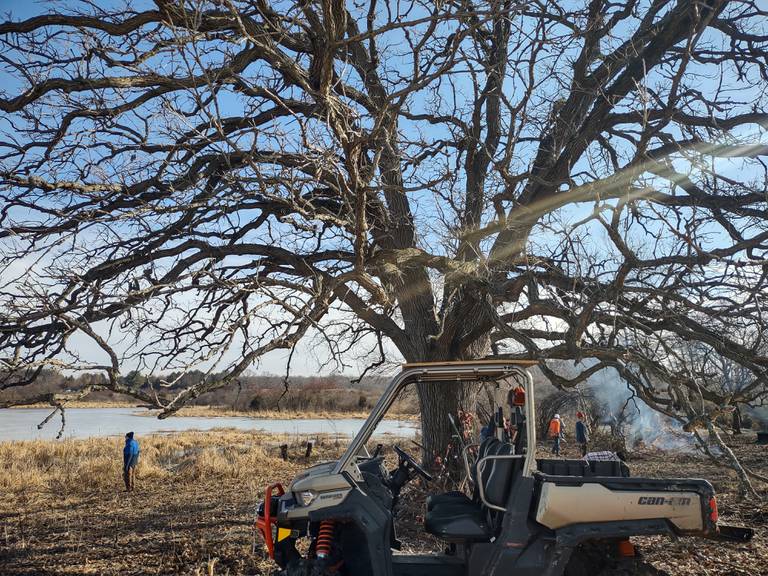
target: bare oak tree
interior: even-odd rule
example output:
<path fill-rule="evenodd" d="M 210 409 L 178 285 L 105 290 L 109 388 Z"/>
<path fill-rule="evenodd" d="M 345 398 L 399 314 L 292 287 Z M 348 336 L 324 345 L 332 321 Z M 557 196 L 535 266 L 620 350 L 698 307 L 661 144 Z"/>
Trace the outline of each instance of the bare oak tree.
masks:
<path fill-rule="evenodd" d="M 731 337 L 733 325 L 748 325 L 763 340 L 768 290 L 767 145 L 768 15 L 761 0 L 493 0 L 347 0 L 159 0 L 147 11 L 87 1 L 1 26 L 3 80 L 0 90 L 0 214 L 3 281 L 0 296 L 0 345 L 7 386 L 22 386 L 44 367 L 103 369 L 111 390 L 132 393 L 171 412 L 212 386 L 224 385 L 272 349 L 290 349 L 310 334 L 326 342 L 330 356 L 340 360 L 357 341 L 383 353 L 390 344 L 408 361 L 468 359 L 489 354 L 597 361 L 579 378 L 556 382 L 566 387 L 607 366 L 617 369 L 655 406 L 671 406 L 675 397 L 643 386 L 643 372 L 688 390 L 698 390 L 695 375 L 668 362 L 667 341 L 696 341 L 749 370 L 753 382 L 735 393 L 745 403 L 765 389 L 768 361 L 761 347 Z M 125 363 L 156 373 L 196 365 L 226 365 L 226 378 L 193 386 L 175 395 L 124 386 L 118 376 Z M 426 383 L 420 387 L 426 454 L 441 450 L 458 398 Z M 77 353 L 89 346 L 102 351 L 103 363 Z M 716 392 L 703 391 L 707 402 L 723 403 Z"/>

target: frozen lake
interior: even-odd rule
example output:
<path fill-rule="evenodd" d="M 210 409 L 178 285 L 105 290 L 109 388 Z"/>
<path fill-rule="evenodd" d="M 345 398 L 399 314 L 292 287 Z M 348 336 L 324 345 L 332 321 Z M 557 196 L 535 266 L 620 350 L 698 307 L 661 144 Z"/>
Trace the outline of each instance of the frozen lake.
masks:
<path fill-rule="evenodd" d="M 261 430 L 266 432 L 302 435 L 324 434 L 348 436 L 355 435 L 365 420 L 357 418 L 327 419 L 316 418 L 300 419 L 264 419 L 240 417 L 173 417 L 163 420 L 146 415 L 146 409 L 128 407 L 124 408 L 78 408 L 66 409 L 66 426 L 63 438 L 81 438 L 123 435 L 130 430 L 138 435 L 191 430 L 208 430 L 216 428 L 234 428 L 246 430 Z M 4 441 L 55 438 L 60 428 L 60 418 L 58 414 L 39 431 L 37 427 L 53 409 L 0 409 L 0 442 Z M 417 424 L 408 421 L 384 420 L 378 425 L 376 433 L 408 437 L 416 435 Z"/>

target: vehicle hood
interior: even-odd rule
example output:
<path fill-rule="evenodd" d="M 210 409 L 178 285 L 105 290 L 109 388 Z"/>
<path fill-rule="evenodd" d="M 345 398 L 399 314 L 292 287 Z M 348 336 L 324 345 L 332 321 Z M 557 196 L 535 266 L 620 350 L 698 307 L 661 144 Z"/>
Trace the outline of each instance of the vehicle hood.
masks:
<path fill-rule="evenodd" d="M 345 487 L 349 488 L 349 483 L 339 474 L 333 474 L 333 470 L 338 462 L 335 461 L 321 463 L 315 465 L 300 473 L 293 479 L 290 485 L 289 490 L 293 492 L 298 492 L 304 490 L 312 490 L 320 492 Z"/>

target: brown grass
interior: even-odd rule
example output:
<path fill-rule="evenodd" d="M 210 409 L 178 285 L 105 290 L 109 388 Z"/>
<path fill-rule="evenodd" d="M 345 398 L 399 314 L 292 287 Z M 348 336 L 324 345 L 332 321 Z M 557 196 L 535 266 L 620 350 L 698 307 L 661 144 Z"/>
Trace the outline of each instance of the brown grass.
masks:
<path fill-rule="evenodd" d="M 136 491 L 127 495 L 122 490 L 122 439 L 116 438 L 71 439 L 60 441 L 25 441 L 0 443 L 0 575 L 117 574 L 121 575 L 170 574 L 267 574 L 271 567 L 252 531 L 255 507 L 267 483 L 287 481 L 308 464 L 337 457 L 342 448 L 334 438 L 319 437 L 308 462 L 303 456 L 308 437 L 264 434 L 258 432 L 221 429 L 213 431 L 139 437 L 141 448 Z M 280 444 L 289 443 L 290 461 L 280 459 Z"/>
<path fill-rule="evenodd" d="M 70 401 L 64 404 L 65 408 L 117 408 L 136 407 L 142 405 L 138 400 L 126 398 L 125 400 L 114 400 L 94 401 L 90 400 Z M 20 410 L 29 409 L 53 408 L 50 404 L 41 402 L 19 406 L 11 406 L 8 408 Z"/>
<path fill-rule="evenodd" d="M 0 572 L 1 576 L 102 575 L 265 575 L 272 568 L 252 530 L 256 502 L 269 481 L 286 481 L 310 463 L 337 457 L 343 447 L 330 438 L 320 438 L 309 463 L 303 457 L 306 438 L 227 429 L 142 437 L 136 493 L 122 493 L 121 470 L 121 438 L 54 441 L 28 441 L 0 443 Z M 751 524 L 760 530 L 756 541 L 747 545 L 723 545 L 685 538 L 675 543 L 663 538 L 638 538 L 648 558 L 675 576 L 761 574 L 768 563 L 765 529 L 768 519 L 768 507 L 762 503 L 737 500 L 733 475 L 692 454 L 673 454 L 649 450 L 637 454 L 630 464 L 634 475 L 706 477 L 715 482 L 724 521 Z M 434 543 L 419 531 L 424 493 L 415 486 L 405 494 L 400 534 L 407 550 L 417 550 Z M 756 470 L 767 473 L 766 447 L 756 447 L 747 436 L 734 445 L 738 454 Z M 279 445 L 287 442 L 290 447 L 291 461 L 283 462 L 279 456 Z"/>
<path fill-rule="evenodd" d="M 202 417 L 239 417 L 259 419 L 286 419 L 290 420 L 299 419 L 347 419 L 356 418 L 365 419 L 370 414 L 370 410 L 358 410 L 350 411 L 328 410 L 313 411 L 309 413 L 304 411 L 288 410 L 238 410 L 225 406 L 197 405 L 190 405 L 180 409 L 175 415 L 179 416 Z M 82 401 L 66 403 L 65 408 L 86 408 L 90 409 L 105 408 L 120 408 L 143 407 L 136 402 L 102 402 Z M 413 421 L 418 419 L 418 415 L 412 413 L 402 412 L 393 409 L 388 412 L 388 418 Z M 33 405 L 12 407 L 19 410 L 37 408 L 53 408 L 47 404 L 39 403 Z M 152 409 L 146 412 L 145 416 L 156 416 L 160 410 Z"/>
<path fill-rule="evenodd" d="M 259 419 L 287 419 L 291 420 L 300 419 L 332 419 L 367 418 L 371 411 L 314 411 L 310 414 L 303 412 L 284 410 L 279 411 L 275 410 L 244 411 L 222 406 L 186 406 L 178 411 L 177 416 L 212 417 L 241 417 Z M 402 419 L 407 418 L 414 419 L 415 415 L 402 415 L 391 413 L 387 417 Z"/>
<path fill-rule="evenodd" d="M 282 410 L 241 411 L 221 406 L 188 406 L 181 409 L 177 414 L 181 416 L 210 417 L 243 417 L 261 419 L 332 419 L 365 419 L 370 415 L 370 410 L 349 411 L 314 411 L 310 412 Z M 390 410 L 387 414 L 388 419 L 415 421 L 420 418 L 417 414 L 401 412 Z"/>
<path fill-rule="evenodd" d="M 123 440 L 119 437 L 68 439 L 60 441 L 34 440 L 0 443 L 0 468 L 4 472 L 0 478 L 0 491 L 15 494 L 78 494 L 84 490 L 97 492 L 115 488 L 115 480 L 120 478 Z M 187 432 L 170 435 L 152 435 L 141 438 L 141 455 L 137 473 L 146 483 L 161 484 L 172 479 L 177 483 L 196 479 L 204 475 L 223 475 L 237 479 L 266 464 L 272 465 L 271 449 L 290 437 L 266 436 L 258 432 L 243 432 L 231 430 L 217 430 L 213 433 Z"/>

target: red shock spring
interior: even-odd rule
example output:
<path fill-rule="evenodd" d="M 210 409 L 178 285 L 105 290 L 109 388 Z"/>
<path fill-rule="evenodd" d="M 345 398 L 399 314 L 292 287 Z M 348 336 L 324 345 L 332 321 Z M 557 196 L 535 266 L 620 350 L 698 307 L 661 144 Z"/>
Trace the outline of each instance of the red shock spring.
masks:
<path fill-rule="evenodd" d="M 330 552 L 333 540 L 335 524 L 334 520 L 323 520 L 320 524 L 316 547 L 316 554 L 318 558 L 326 558 Z"/>

